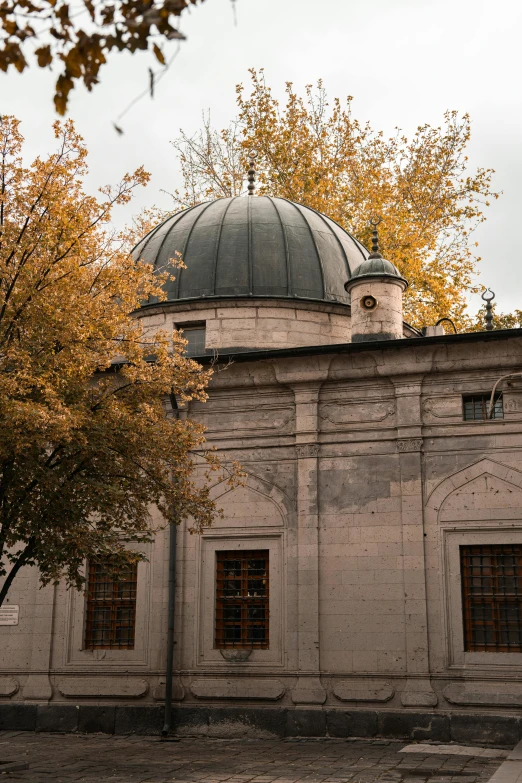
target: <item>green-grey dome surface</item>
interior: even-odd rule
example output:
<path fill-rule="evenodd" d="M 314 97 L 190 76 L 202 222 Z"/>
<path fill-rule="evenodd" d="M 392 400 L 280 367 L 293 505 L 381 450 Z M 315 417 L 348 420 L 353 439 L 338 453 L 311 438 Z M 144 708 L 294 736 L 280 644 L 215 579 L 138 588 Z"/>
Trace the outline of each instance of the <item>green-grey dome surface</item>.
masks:
<path fill-rule="evenodd" d="M 361 277 L 374 276 L 385 276 L 396 277 L 403 279 L 397 267 L 387 260 L 381 257 L 372 257 L 370 256 L 359 265 L 352 275 L 352 279 Z"/>
<path fill-rule="evenodd" d="M 348 303 L 350 299 L 344 287 L 356 269 L 368 256 L 368 251 L 352 236 L 329 218 L 309 208 L 282 198 L 253 196 L 225 198 L 203 203 L 173 215 L 150 232 L 134 249 L 133 256 L 152 264 L 159 270 L 169 269 L 169 262 L 178 252 L 187 268 L 171 270 L 177 279 L 167 282 L 165 287 L 168 301 L 192 299 L 234 297 L 251 297 L 296 298 Z"/>

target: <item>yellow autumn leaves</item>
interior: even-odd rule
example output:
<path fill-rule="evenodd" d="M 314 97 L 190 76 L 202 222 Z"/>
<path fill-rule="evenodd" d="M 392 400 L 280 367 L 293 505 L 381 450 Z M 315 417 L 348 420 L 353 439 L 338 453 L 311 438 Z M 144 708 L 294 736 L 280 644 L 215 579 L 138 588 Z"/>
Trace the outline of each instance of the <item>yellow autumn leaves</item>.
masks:
<path fill-rule="evenodd" d="M 63 577 L 71 584 L 80 585 L 82 562 L 109 554 L 124 558 L 127 541 L 149 541 L 153 533 L 150 508 L 156 506 L 167 520 L 192 517 L 195 528 L 209 525 L 216 511 L 206 480 L 195 481 L 194 469 L 219 470 L 217 456 L 204 450 L 202 426 L 166 415 L 165 401 L 204 400 L 210 373 L 183 355 L 183 341 L 175 334 L 147 334 L 132 313 L 150 296 L 163 297 L 161 285 L 165 277 L 131 258 L 128 251 L 149 227 L 145 218 L 119 234 L 111 226 L 112 210 L 130 199 L 134 190 L 149 180 L 141 167 L 113 188 L 104 188 L 101 200 L 85 194 L 82 181 L 87 169 L 85 145 L 71 122 L 54 125 L 58 148 L 54 154 L 25 166 L 22 159 L 23 141 L 17 119 L 3 116 L 0 126 L 0 575 L 6 576 L 0 604 L 17 570 L 26 563 L 38 564 L 43 582 Z"/>
<path fill-rule="evenodd" d="M 80 81 L 90 92 L 99 81 L 101 68 L 105 65 L 112 51 L 132 53 L 149 49 L 161 64 L 165 65 L 165 57 L 161 47 L 173 40 L 185 40 L 177 27 L 177 19 L 186 8 L 197 4 L 198 0 L 167 0 L 155 4 L 147 0 L 140 4 L 132 0 L 85 0 L 80 9 L 68 0 L 1 0 L 0 5 L 0 71 L 7 72 L 13 68 L 20 73 L 32 65 L 33 57 L 40 68 L 58 71 L 55 83 L 54 105 L 59 116 L 66 113 L 70 93 Z"/>

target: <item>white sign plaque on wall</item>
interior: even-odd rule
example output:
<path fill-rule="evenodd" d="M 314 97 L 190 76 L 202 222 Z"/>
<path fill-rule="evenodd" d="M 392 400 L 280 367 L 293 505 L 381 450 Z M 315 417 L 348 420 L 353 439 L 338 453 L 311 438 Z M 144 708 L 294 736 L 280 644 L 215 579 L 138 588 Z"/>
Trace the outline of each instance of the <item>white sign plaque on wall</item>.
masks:
<path fill-rule="evenodd" d="M 0 625 L 18 625 L 19 619 L 19 605 L 8 605 L 10 604 L 0 607 Z"/>

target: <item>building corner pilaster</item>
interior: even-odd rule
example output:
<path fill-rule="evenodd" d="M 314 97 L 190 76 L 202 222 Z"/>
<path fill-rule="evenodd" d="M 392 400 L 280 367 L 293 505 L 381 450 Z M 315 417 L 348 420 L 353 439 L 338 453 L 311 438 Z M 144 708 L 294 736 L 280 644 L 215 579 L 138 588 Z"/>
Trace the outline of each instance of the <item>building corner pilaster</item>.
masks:
<path fill-rule="evenodd" d="M 423 454 L 422 419 L 421 409 L 422 375 L 399 379 L 393 379 L 395 387 L 397 418 L 397 451 L 399 459 L 401 506 L 405 626 L 406 666 L 406 682 L 401 694 L 401 704 L 405 707 L 435 707 L 438 700 L 431 683 L 430 672 L 425 548 L 424 539 Z"/>
<path fill-rule="evenodd" d="M 51 663 L 53 632 L 53 625 L 56 589 L 54 583 L 40 589 L 38 582 L 38 575 L 35 573 L 35 589 L 34 610 L 35 614 L 31 656 L 31 667 L 22 690 L 23 700 L 36 701 L 49 701 L 52 697 L 53 692 L 49 674 Z"/>
<path fill-rule="evenodd" d="M 319 446 L 317 442 L 318 424 L 318 405 L 320 384 L 304 384 L 293 387 L 296 407 L 295 426 L 297 469 L 297 558 L 298 566 L 297 579 L 298 617 L 297 644 L 298 680 L 291 694 L 293 703 L 299 706 L 322 705 L 326 700 L 326 693 L 320 677 L 319 600 L 319 532 L 318 477 Z"/>

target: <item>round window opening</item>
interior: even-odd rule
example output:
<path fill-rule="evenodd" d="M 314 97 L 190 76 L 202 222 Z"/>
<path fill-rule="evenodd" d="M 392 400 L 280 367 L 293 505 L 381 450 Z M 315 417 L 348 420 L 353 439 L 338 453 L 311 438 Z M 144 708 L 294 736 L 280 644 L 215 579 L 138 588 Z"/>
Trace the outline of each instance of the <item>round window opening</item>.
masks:
<path fill-rule="evenodd" d="M 378 303 L 374 296 L 370 295 L 366 295 L 361 299 L 360 304 L 363 309 L 369 311 L 376 309 Z"/>

